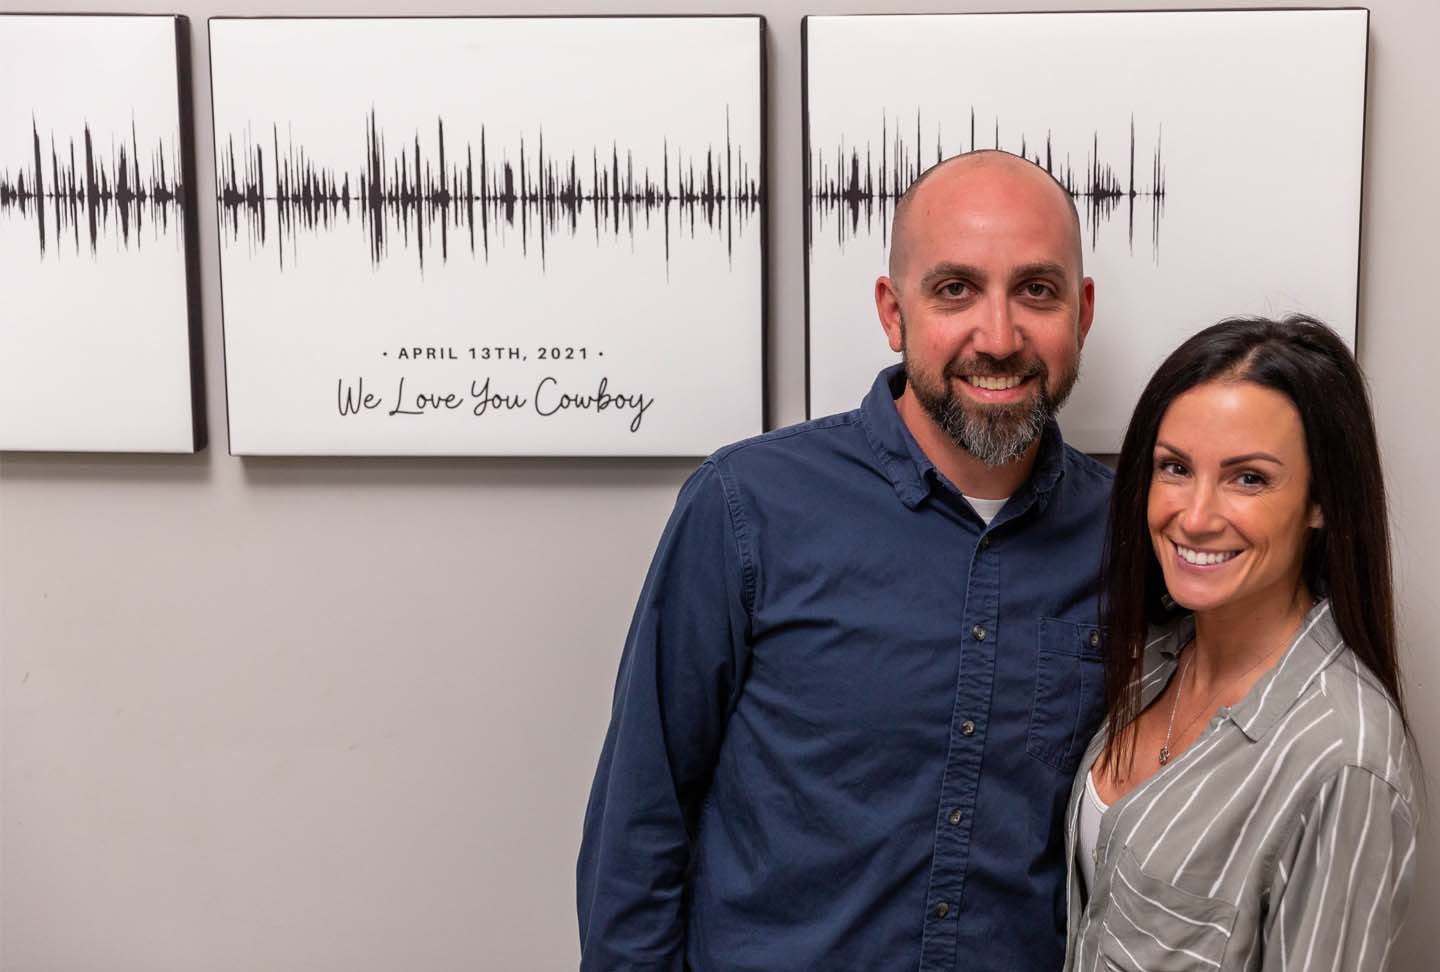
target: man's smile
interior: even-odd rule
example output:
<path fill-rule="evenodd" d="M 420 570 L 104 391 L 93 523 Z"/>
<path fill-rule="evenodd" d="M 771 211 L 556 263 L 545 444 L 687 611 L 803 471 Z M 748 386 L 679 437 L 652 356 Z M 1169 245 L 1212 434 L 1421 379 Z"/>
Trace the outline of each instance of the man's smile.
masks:
<path fill-rule="evenodd" d="M 979 388 L 990 390 L 1004 390 L 1018 386 L 1026 379 L 1021 376 L 964 376 L 963 380 Z"/>

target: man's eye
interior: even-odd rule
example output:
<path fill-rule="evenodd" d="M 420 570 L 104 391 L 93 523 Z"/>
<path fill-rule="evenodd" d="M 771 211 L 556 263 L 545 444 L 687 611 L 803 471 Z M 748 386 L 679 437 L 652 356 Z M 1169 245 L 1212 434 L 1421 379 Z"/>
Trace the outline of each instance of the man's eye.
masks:
<path fill-rule="evenodd" d="M 968 285 L 961 281 L 951 281 L 941 286 L 941 291 L 945 296 L 952 297 L 964 297 L 969 290 Z"/>
<path fill-rule="evenodd" d="M 1036 299 L 1048 299 L 1055 296 L 1055 291 L 1049 284 L 1039 281 L 1033 281 L 1025 284 L 1025 290 L 1026 296 Z"/>

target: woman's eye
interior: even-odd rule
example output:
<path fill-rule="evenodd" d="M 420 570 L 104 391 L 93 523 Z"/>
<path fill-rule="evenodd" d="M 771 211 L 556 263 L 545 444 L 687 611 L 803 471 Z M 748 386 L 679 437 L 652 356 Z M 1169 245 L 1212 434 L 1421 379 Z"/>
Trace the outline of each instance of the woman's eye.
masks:
<path fill-rule="evenodd" d="M 1267 485 L 1268 481 L 1263 475 L 1252 471 L 1241 472 L 1236 478 L 1241 487 L 1252 488 L 1259 488 Z"/>
<path fill-rule="evenodd" d="M 1170 476 L 1182 476 L 1186 472 L 1184 465 L 1177 461 L 1172 459 L 1165 459 L 1157 461 L 1155 468 L 1158 473 Z"/>

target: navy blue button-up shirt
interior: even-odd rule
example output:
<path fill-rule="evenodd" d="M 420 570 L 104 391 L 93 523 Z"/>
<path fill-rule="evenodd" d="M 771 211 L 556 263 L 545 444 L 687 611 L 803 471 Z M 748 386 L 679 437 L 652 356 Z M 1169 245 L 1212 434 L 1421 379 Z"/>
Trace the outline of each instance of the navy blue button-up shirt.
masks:
<path fill-rule="evenodd" d="M 895 409 L 905 379 L 898 366 L 882 373 L 860 409 L 773 432 L 718 451 L 685 483 L 647 575 L 621 660 L 610 725 L 589 800 L 577 871 L 582 970 L 905 972 L 1045 972 L 1062 966 L 1065 916 L 1062 819 L 1072 774 L 1102 711 L 1096 588 L 1111 473 L 1063 443 L 1053 421 L 1045 431 L 1033 474 L 988 527 L 920 450 Z"/>

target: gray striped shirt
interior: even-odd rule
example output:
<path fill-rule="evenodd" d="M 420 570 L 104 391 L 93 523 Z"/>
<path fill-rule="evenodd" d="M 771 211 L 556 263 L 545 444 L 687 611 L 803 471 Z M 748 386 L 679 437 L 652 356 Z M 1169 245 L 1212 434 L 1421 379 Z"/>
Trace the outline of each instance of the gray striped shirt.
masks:
<path fill-rule="evenodd" d="M 1195 744 L 1110 807 L 1100 823 L 1093 894 L 1084 902 L 1075 862 L 1077 821 L 1085 778 L 1103 746 L 1103 728 L 1088 748 L 1070 797 L 1067 828 L 1069 858 L 1067 972 L 1175 972 L 1265 970 L 1370 972 L 1384 969 L 1406 907 L 1413 879 L 1417 806 L 1415 757 L 1392 702 L 1374 677 L 1344 645 L 1325 600 L 1312 609 L 1285 655 L 1236 706 L 1221 709 Z M 1142 703 L 1146 706 L 1161 692 L 1176 668 L 1177 653 L 1194 632 L 1189 617 L 1153 634 L 1146 651 Z"/>

